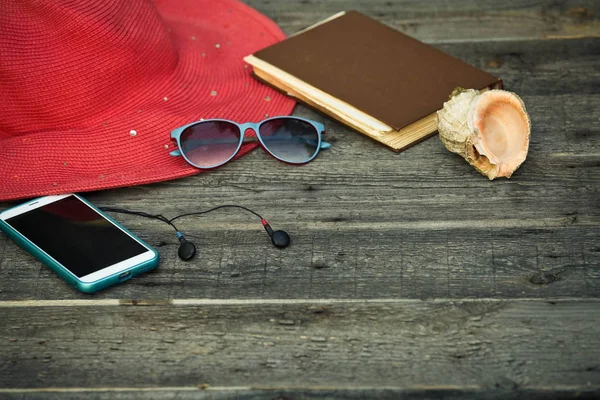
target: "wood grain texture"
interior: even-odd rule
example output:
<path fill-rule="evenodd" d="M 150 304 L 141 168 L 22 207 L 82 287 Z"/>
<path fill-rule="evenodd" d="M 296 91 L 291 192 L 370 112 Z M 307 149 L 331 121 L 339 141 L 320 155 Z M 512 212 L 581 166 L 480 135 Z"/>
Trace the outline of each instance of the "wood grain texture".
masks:
<path fill-rule="evenodd" d="M 599 12 L 600 6 L 596 0 L 562 1 L 507 1 L 501 2 L 490 0 L 471 1 L 467 0 L 454 0 L 450 2 L 443 0 L 371 0 L 367 1 L 351 0 L 309 0 L 295 1 L 245 0 L 243 1 L 275 20 L 287 34 L 292 34 L 332 15 L 340 11 L 353 9 L 371 16 L 425 42 L 460 41 L 491 41 L 517 39 L 546 39 L 566 37 L 600 36 Z"/>
<path fill-rule="evenodd" d="M 187 264 L 176 257 L 177 241 L 169 231 L 147 232 L 133 229 L 154 246 L 165 240 L 168 244 L 158 247 L 163 260 L 158 270 L 97 294 L 93 298 L 214 298 L 218 299 L 243 298 L 460 298 L 499 297 L 503 298 L 598 297 L 600 289 L 598 270 L 600 255 L 597 247 L 600 227 L 515 227 L 474 229 L 427 226 L 423 229 L 408 226 L 369 228 L 366 224 L 352 228 L 335 228 L 339 223 L 324 224 L 321 230 L 294 224 L 285 227 L 293 235 L 294 245 L 283 251 L 272 247 L 258 225 L 249 225 L 232 231 L 209 228 L 211 221 L 193 228 L 184 223 L 189 241 L 193 238 L 200 246 L 198 259 Z M 0 266 L 0 278 L 11 285 L 3 285 L 0 294 L 1 299 L 73 299 L 90 297 L 75 291 L 45 267 L 35 264 L 12 243 L 7 243 L 5 259 Z M 127 220 L 127 225 L 136 226 L 135 221 Z"/>
<path fill-rule="evenodd" d="M 319 387 L 389 387 L 403 389 L 529 390 L 575 388 L 599 389 L 600 338 L 595 330 L 600 323 L 599 301 L 484 301 L 422 301 L 355 303 L 307 303 L 288 304 L 190 305 L 23 307 L 2 306 L 3 323 L 0 327 L 0 388 L 187 387 L 191 386 L 304 388 Z"/>

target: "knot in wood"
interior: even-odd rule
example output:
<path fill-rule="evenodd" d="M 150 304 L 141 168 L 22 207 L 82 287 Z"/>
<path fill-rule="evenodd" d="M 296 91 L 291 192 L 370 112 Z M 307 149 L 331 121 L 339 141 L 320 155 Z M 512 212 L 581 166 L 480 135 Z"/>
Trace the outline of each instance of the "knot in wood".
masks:
<path fill-rule="evenodd" d="M 534 275 L 530 278 L 530 282 L 533 284 L 538 285 L 545 285 L 550 284 L 557 280 L 557 276 L 555 274 L 548 272 L 542 272 L 544 273 L 539 273 Z"/>

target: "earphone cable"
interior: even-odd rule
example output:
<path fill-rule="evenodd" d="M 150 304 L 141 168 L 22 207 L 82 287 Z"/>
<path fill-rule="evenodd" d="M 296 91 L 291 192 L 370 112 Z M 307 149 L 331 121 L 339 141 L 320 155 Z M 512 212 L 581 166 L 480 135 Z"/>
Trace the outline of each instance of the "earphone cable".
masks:
<path fill-rule="evenodd" d="M 129 210 L 110 207 L 100 207 L 100 210 L 110 212 L 125 214 L 133 215 L 142 217 L 146 218 L 159 220 L 169 225 L 174 228 L 177 233 L 180 230 L 175 226 L 173 222 L 168 219 L 161 214 L 155 214 L 157 215 L 146 213 L 147 212 Z"/>
<path fill-rule="evenodd" d="M 238 205 L 224 204 L 226 205 L 221 205 L 204 211 L 198 212 L 187 213 L 176 216 L 175 217 L 170 219 L 169 222 L 172 222 L 180 218 L 188 216 L 201 215 L 205 214 L 224 208 L 239 208 L 251 213 L 256 216 L 261 220 L 263 220 L 263 217 L 254 211 L 246 207 Z"/>
<path fill-rule="evenodd" d="M 194 216 L 206 214 L 224 208 L 237 208 L 242 209 L 254 215 L 260 219 L 265 230 L 271 239 L 272 243 L 277 247 L 282 248 L 287 247 L 290 243 L 290 237 L 288 233 L 282 230 L 274 231 L 265 219 L 261 215 L 246 207 L 237 205 L 226 204 L 203 211 L 181 214 L 169 219 L 161 214 L 151 214 L 141 211 L 136 211 L 110 207 L 99 207 L 103 211 L 134 215 L 146 218 L 159 220 L 170 225 L 175 229 L 180 245 L 178 251 L 179 258 L 184 261 L 188 261 L 192 259 L 196 253 L 196 248 L 194 244 L 186 239 L 174 224 L 173 221 L 186 216 Z"/>
<path fill-rule="evenodd" d="M 264 220 L 261 215 L 252 210 L 248 208 L 243 206 L 226 204 L 227 205 L 221 205 L 204 211 L 181 214 L 169 219 L 161 214 L 151 214 L 141 211 L 129 210 L 117 208 L 109 207 L 100 207 L 100 210 L 110 212 L 125 214 L 134 215 L 146 218 L 159 220 L 166 223 L 175 229 L 176 232 L 179 232 L 178 228 L 174 225 L 173 221 L 188 216 L 193 216 L 206 214 L 223 208 L 237 208 L 242 209 L 258 217 L 261 221 L 265 221 Z"/>

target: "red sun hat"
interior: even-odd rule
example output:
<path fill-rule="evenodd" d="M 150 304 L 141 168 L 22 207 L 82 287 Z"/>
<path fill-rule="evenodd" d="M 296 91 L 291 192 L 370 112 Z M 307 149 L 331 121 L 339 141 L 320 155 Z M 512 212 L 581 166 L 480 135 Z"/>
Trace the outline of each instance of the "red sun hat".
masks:
<path fill-rule="evenodd" d="M 182 158 L 169 156 L 174 145 L 169 136 L 171 130 L 202 118 L 222 118 L 240 122 L 258 121 L 266 117 L 291 113 L 294 102 L 253 79 L 243 57 L 284 38 L 282 31 L 269 19 L 237 0 L 100 0 L 94 1 L 0 0 L 0 201 L 51 194 L 87 191 L 157 182 L 197 174 L 199 170 L 187 164 Z M 257 145 L 248 143 L 240 150 L 242 155 Z"/>

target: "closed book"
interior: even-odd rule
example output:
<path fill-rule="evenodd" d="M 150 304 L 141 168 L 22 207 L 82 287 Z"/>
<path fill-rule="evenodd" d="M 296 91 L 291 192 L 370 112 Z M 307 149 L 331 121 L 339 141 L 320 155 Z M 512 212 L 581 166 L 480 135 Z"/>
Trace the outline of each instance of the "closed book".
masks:
<path fill-rule="evenodd" d="M 471 88 L 480 90 L 503 87 L 500 79 L 364 15 L 356 11 L 350 11 L 337 14 L 302 31 L 280 42 L 246 57 L 245 61 L 253 66 L 253 73 L 257 78 L 398 152 L 437 132 L 436 113 L 456 87 Z"/>

